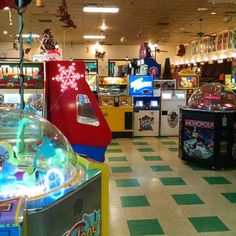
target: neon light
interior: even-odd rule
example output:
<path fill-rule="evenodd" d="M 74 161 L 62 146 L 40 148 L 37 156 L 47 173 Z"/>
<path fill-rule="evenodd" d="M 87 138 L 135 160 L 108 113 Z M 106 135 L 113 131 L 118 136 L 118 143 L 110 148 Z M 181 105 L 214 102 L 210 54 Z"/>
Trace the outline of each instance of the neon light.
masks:
<path fill-rule="evenodd" d="M 75 63 L 73 63 L 67 68 L 64 67 L 66 66 L 61 66 L 60 64 L 56 65 L 58 66 L 59 74 L 54 77 L 52 77 L 52 80 L 56 80 L 57 82 L 61 82 L 61 92 L 63 92 L 69 88 L 70 87 L 73 89 L 78 90 L 77 83 L 75 82 L 84 76 L 84 75 L 75 72 Z"/>

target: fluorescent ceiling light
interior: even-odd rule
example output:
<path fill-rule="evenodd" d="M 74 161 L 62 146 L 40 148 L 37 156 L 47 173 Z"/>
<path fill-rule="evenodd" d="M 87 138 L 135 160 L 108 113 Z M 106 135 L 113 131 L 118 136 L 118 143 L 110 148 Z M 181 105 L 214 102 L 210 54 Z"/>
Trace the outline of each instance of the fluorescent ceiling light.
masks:
<path fill-rule="evenodd" d="M 103 35 L 84 35 L 83 38 L 86 39 L 105 39 L 105 36 Z"/>
<path fill-rule="evenodd" d="M 31 35 L 29 34 L 22 34 L 23 39 L 24 38 L 27 38 Z M 41 37 L 37 34 L 32 34 L 32 37 L 34 38 L 38 38 Z M 15 35 L 18 37 L 19 37 L 19 34 Z"/>
<path fill-rule="evenodd" d="M 85 12 L 100 13 L 117 13 L 119 12 L 119 8 L 115 7 L 107 7 L 91 6 L 85 6 L 87 7 L 83 7 L 83 11 Z"/>

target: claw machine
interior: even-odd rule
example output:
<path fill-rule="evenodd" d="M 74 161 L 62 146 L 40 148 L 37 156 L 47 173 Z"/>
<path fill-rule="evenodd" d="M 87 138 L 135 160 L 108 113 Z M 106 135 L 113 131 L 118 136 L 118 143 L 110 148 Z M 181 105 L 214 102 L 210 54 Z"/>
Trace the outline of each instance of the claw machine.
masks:
<path fill-rule="evenodd" d="M 30 113 L 38 115 L 42 117 L 46 117 L 45 100 L 45 82 L 44 63 L 25 63 L 23 68 L 24 78 L 24 94 L 25 110 L 29 111 Z M 18 63 L 10 62 L 8 63 L 1 63 L 0 66 L 0 106 L 15 108 L 19 107 L 20 101 L 20 96 L 19 91 L 20 85 L 19 72 L 20 74 Z"/>
<path fill-rule="evenodd" d="M 213 168 L 222 168 L 236 164 L 236 95 L 230 90 L 223 85 L 218 83 L 203 84 L 190 98 L 188 107 L 181 108 L 180 137 L 179 135 L 179 157 L 184 160 L 187 161 L 197 162 L 201 164 L 207 165 Z"/>
<path fill-rule="evenodd" d="M 160 136 L 178 136 L 179 134 L 179 112 L 180 108 L 186 105 L 187 101 L 187 95 L 186 90 L 162 90 L 161 93 L 161 99 L 160 120 Z"/>
<path fill-rule="evenodd" d="M 194 71 L 190 69 L 183 69 L 178 72 L 176 80 L 177 80 L 177 89 L 181 89 L 186 90 L 187 96 L 187 101 L 193 93 L 199 86 L 199 75 Z"/>
<path fill-rule="evenodd" d="M 133 102 L 132 97 L 128 95 L 128 77 L 100 77 L 98 82 L 99 86 L 98 92 L 99 90 L 99 105 L 106 120 L 111 130 L 114 137 L 131 137 L 133 134 Z"/>
<path fill-rule="evenodd" d="M 134 131 L 133 136 L 159 136 L 159 115 L 160 101 L 160 97 L 153 97 L 153 77 L 146 75 L 136 75 L 134 76 L 129 76 L 129 92 L 132 97 L 133 95 L 134 105 Z"/>

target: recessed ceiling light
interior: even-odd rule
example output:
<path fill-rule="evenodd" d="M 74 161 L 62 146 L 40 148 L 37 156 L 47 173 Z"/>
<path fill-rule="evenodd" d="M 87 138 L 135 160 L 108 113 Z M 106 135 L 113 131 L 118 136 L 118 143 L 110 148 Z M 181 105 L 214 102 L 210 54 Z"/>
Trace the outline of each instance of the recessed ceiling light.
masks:
<path fill-rule="evenodd" d="M 4 30 L 3 33 L 3 34 L 7 35 L 5 34 L 8 34 L 8 31 Z"/>
<path fill-rule="evenodd" d="M 100 28 L 102 29 L 100 30 L 104 30 L 103 31 L 107 29 L 108 28 L 105 24 L 104 22 L 103 22 Z"/>
<path fill-rule="evenodd" d="M 9 10 L 11 8 L 7 7 L 4 7 L 4 10 Z"/>
<path fill-rule="evenodd" d="M 103 35 L 84 35 L 83 38 L 86 39 L 104 39 L 107 38 Z"/>
<path fill-rule="evenodd" d="M 207 11 L 209 9 L 207 8 L 201 7 L 203 8 L 199 8 L 196 10 L 201 11 Z"/>
<path fill-rule="evenodd" d="M 91 6 L 85 6 L 87 7 L 83 7 L 83 11 L 85 12 L 98 13 L 117 13 L 119 12 L 119 8 L 115 7 L 107 7 Z"/>
<path fill-rule="evenodd" d="M 217 13 L 215 12 L 211 12 L 212 15 L 215 15 Z"/>

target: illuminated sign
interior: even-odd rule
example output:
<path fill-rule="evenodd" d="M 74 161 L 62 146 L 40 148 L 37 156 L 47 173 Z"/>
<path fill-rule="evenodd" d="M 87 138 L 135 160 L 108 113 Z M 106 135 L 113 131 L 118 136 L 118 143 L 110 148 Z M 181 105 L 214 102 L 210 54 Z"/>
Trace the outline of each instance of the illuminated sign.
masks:
<path fill-rule="evenodd" d="M 153 80 L 152 76 L 130 76 L 129 79 L 130 83 L 129 84 L 129 91 L 131 96 L 152 96 L 153 94 Z"/>

